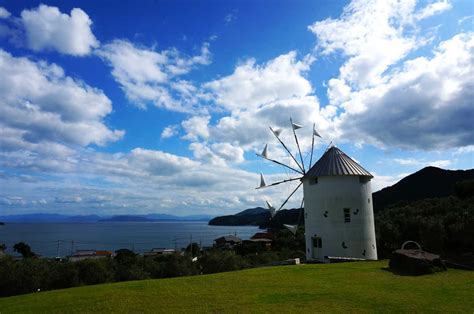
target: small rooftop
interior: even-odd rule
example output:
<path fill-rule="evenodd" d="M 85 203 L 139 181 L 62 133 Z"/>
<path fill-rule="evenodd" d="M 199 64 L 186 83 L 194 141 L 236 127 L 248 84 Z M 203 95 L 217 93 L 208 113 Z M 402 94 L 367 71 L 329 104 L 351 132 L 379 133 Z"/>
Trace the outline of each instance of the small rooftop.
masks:
<path fill-rule="evenodd" d="M 224 240 L 226 242 L 239 242 L 243 241 L 239 238 L 233 235 L 225 235 L 227 236 L 223 236 L 216 239 L 213 241 L 217 241 L 220 240 L 218 241 Z"/>
<path fill-rule="evenodd" d="M 373 178 L 373 176 L 366 170 L 337 147 L 333 146 L 326 151 L 323 155 L 305 175 L 304 177 L 336 176 L 363 176 Z"/>

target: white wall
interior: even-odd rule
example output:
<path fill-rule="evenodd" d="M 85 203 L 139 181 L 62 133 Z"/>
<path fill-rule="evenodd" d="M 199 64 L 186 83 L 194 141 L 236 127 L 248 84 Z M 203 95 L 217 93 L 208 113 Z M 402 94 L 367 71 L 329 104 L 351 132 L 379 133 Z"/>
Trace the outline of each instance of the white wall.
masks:
<path fill-rule="evenodd" d="M 304 194 L 306 253 L 307 259 L 323 259 L 328 256 L 373 259 L 377 259 L 373 209 L 370 182 L 361 183 L 358 176 L 329 176 L 318 178 L 318 183 L 311 185 L 310 178 L 305 178 L 303 182 Z M 322 238 L 322 248 L 313 248 L 311 237 L 315 235 Z M 350 208 L 350 222 L 344 222 L 344 208 Z M 343 241 L 347 248 L 343 248 L 342 243 Z M 327 218 L 323 216 L 327 210 Z"/>

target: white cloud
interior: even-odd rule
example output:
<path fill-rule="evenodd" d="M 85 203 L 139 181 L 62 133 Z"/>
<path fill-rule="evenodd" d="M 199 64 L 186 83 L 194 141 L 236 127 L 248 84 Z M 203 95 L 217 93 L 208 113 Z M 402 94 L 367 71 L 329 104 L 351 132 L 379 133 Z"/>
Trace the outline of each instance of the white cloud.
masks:
<path fill-rule="evenodd" d="M 373 143 L 380 147 L 399 147 L 405 149 L 444 149 L 474 144 L 474 134 L 472 130 L 472 122 L 474 118 L 473 93 L 474 72 L 473 63 L 474 33 L 466 33 L 456 35 L 452 38 L 439 44 L 435 50 L 432 58 L 421 57 L 405 62 L 401 70 L 391 76 L 387 82 L 374 87 L 360 90 L 351 94 L 350 99 L 342 104 L 346 111 L 335 121 L 344 132 L 343 138 L 360 142 Z"/>
<path fill-rule="evenodd" d="M 372 192 L 375 192 L 380 190 L 386 187 L 391 186 L 399 181 L 400 178 L 397 176 L 386 176 L 376 174 L 378 173 L 373 173 L 374 177 L 371 181 L 371 186 Z"/>
<path fill-rule="evenodd" d="M 140 169 L 142 169 L 151 175 L 160 176 L 174 175 L 183 171 L 185 171 L 189 168 L 195 167 L 199 165 L 198 163 L 187 158 L 174 155 L 159 151 L 148 150 L 140 148 L 131 150 L 129 162 L 131 166 Z"/>
<path fill-rule="evenodd" d="M 194 140 L 198 140 L 199 138 L 203 139 L 207 139 L 209 136 L 209 132 L 208 125 L 211 117 L 208 115 L 204 116 L 196 116 L 192 117 L 187 120 L 183 121 L 181 124 L 186 133 L 183 139 Z"/>
<path fill-rule="evenodd" d="M 425 167 L 428 166 L 432 166 L 441 168 L 445 168 L 452 164 L 452 160 L 437 160 L 429 161 L 422 159 L 407 158 L 403 159 L 399 158 L 396 158 L 392 160 L 400 165 L 407 166 L 421 166 Z"/>
<path fill-rule="evenodd" d="M 149 102 L 156 106 L 165 108 L 169 110 L 187 112 L 192 110 L 197 104 L 200 96 L 191 82 L 177 79 L 177 77 L 188 73 L 197 66 L 210 64 L 211 56 L 208 43 L 204 43 L 201 48 L 200 54 L 193 56 L 185 56 L 175 49 L 157 51 L 153 48 L 138 46 L 126 40 L 115 40 L 104 45 L 96 53 L 112 66 L 112 75 L 119 84 L 129 100 L 139 107 L 145 108 Z"/>
<path fill-rule="evenodd" d="M 10 12 L 3 7 L 0 7 L 0 19 L 6 19 L 10 17 L 11 16 Z"/>
<path fill-rule="evenodd" d="M 345 80 L 346 84 L 364 87 L 379 83 L 383 80 L 382 75 L 390 66 L 407 55 L 415 47 L 416 41 L 413 37 L 404 37 L 405 29 L 410 24 L 415 6 L 415 1 L 377 1 L 355 0 L 345 7 L 342 16 L 336 20 L 331 18 L 316 22 L 308 27 L 318 38 L 318 46 L 324 55 L 340 51 L 348 58 L 340 69 L 340 79 Z M 340 83 L 333 87 L 340 87 Z"/>
<path fill-rule="evenodd" d="M 103 123 L 103 118 L 112 111 L 111 101 L 106 97 L 102 91 L 65 75 L 63 69 L 54 64 L 49 64 L 43 61 L 34 62 L 26 58 L 17 58 L 0 49 L 0 92 L 2 96 L 0 100 L 0 131 L 3 135 L 1 140 L 9 150 L 26 149 L 40 152 L 50 148 L 55 152 L 62 152 L 67 153 L 69 149 L 64 146 L 73 145 L 86 146 L 90 144 L 104 145 L 108 142 L 118 140 L 123 136 L 124 132 L 110 129 Z"/>
<path fill-rule="evenodd" d="M 282 99 L 305 96 L 312 92 L 311 83 L 302 75 L 306 72 L 313 61 L 312 57 L 307 56 L 301 60 L 296 60 L 296 52 L 293 51 L 280 56 L 262 65 L 257 65 L 255 59 L 250 59 L 236 67 L 233 74 L 205 84 L 205 86 L 213 93 L 216 103 L 222 106 L 229 111 L 235 111 L 252 110 L 271 102 Z"/>
<path fill-rule="evenodd" d="M 228 143 L 216 143 L 211 145 L 212 149 L 214 153 L 227 161 L 233 162 L 236 163 L 240 163 L 244 161 L 244 151 L 241 147 L 232 145 Z"/>
<path fill-rule="evenodd" d="M 27 42 L 28 47 L 36 51 L 43 50 L 53 49 L 65 54 L 69 54 L 77 56 L 81 56 L 89 54 L 93 48 L 98 47 L 99 43 L 92 32 L 91 28 L 92 22 L 87 14 L 79 8 L 72 9 L 70 15 L 60 12 L 58 8 L 41 4 L 38 8 L 27 10 L 23 10 L 21 14 L 21 20 L 25 29 Z"/>
<path fill-rule="evenodd" d="M 225 164 L 225 160 L 213 152 L 206 144 L 197 142 L 194 142 L 189 145 L 189 149 L 192 151 L 195 158 L 205 163 L 206 164 L 222 166 L 226 165 Z"/>
<path fill-rule="evenodd" d="M 416 19 L 421 20 L 430 17 L 434 15 L 439 14 L 452 8 L 451 2 L 447 0 L 442 0 L 430 4 L 425 7 L 419 12 L 416 15 Z"/>
<path fill-rule="evenodd" d="M 170 138 L 174 136 L 178 133 L 178 126 L 176 125 L 172 125 L 164 128 L 161 134 L 161 138 L 163 139 Z"/>

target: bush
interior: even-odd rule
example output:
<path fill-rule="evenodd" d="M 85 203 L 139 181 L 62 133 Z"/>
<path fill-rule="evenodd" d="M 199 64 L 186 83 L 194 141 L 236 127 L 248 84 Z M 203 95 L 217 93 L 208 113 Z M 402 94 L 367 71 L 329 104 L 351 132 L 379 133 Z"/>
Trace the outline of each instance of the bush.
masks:
<path fill-rule="evenodd" d="M 212 250 L 200 257 L 199 263 L 202 269 L 202 273 L 206 274 L 238 270 L 251 266 L 244 260 L 244 258 L 236 254 L 232 251 L 228 251 Z"/>

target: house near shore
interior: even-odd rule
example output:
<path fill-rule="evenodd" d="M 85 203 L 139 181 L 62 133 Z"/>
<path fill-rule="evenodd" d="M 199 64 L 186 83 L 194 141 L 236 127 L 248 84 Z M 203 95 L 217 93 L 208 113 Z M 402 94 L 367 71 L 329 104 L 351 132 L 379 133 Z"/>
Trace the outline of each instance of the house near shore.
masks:
<path fill-rule="evenodd" d="M 267 248 L 270 248 L 274 239 L 274 235 L 272 233 L 268 232 L 257 232 L 248 240 L 247 240 L 243 242 L 252 243 L 258 243 Z"/>
<path fill-rule="evenodd" d="M 214 246 L 217 248 L 225 248 L 232 249 L 234 246 L 242 243 L 242 239 L 239 238 L 233 235 L 227 235 L 218 238 L 214 240 L 215 244 Z"/>
<path fill-rule="evenodd" d="M 102 250 L 77 250 L 72 256 L 68 256 L 68 260 L 72 262 L 81 261 L 81 260 L 90 259 L 110 258 L 114 256 L 114 253 L 110 251 Z"/>
<path fill-rule="evenodd" d="M 152 250 L 144 252 L 143 256 L 146 257 L 154 257 L 164 255 L 171 255 L 176 253 L 177 252 L 175 249 L 157 248 L 153 248 Z"/>

